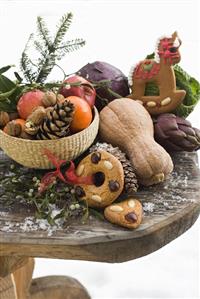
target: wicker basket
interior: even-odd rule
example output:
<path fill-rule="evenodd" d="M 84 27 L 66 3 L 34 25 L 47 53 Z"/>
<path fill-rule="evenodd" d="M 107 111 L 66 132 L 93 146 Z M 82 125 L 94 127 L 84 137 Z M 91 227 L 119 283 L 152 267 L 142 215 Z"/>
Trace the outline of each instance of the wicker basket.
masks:
<path fill-rule="evenodd" d="M 53 168 L 53 165 L 43 153 L 44 148 L 48 149 L 58 157 L 61 159 L 70 160 L 74 159 L 88 149 L 93 142 L 98 132 L 99 122 L 99 116 L 98 112 L 96 108 L 94 108 L 94 118 L 92 122 L 89 127 L 80 132 L 70 136 L 55 140 L 29 140 L 13 137 L 6 134 L 0 129 L 0 146 L 7 155 L 14 160 L 24 166 L 31 168 L 35 168 L 46 169 Z"/>

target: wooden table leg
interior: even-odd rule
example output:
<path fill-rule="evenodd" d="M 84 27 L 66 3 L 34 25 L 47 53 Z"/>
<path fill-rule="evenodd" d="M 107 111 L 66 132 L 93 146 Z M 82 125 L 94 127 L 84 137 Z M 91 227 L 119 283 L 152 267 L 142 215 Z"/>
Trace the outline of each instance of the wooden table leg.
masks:
<path fill-rule="evenodd" d="M 19 299 L 28 299 L 30 298 L 29 291 L 30 286 L 32 281 L 32 277 L 34 268 L 34 260 L 33 258 L 29 258 L 27 263 L 22 267 L 17 270 L 12 274 L 13 276 L 16 289 L 17 297 Z"/>
<path fill-rule="evenodd" d="M 0 277 L 0 298 L 3 299 L 17 299 L 16 290 L 14 282 L 13 275 L 11 274 L 4 277 L 5 278 Z"/>
<path fill-rule="evenodd" d="M 50 276 L 38 278 L 32 280 L 32 276 L 34 268 L 34 259 L 29 258 L 24 266 L 18 269 L 12 273 L 0 279 L 0 298 L 3 299 L 91 299 L 91 298 L 84 286 L 75 279 L 67 276 Z"/>

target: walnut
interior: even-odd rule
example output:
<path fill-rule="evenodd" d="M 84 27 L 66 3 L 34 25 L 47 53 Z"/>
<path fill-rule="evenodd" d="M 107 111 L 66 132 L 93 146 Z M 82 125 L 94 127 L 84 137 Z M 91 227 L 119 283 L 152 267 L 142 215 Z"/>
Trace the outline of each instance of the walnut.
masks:
<path fill-rule="evenodd" d="M 57 97 L 57 102 L 59 103 L 63 103 L 63 102 L 65 98 L 62 94 L 58 94 Z"/>
<path fill-rule="evenodd" d="M 35 126 L 36 124 L 36 126 L 41 124 L 43 120 L 46 115 L 46 109 L 44 107 L 40 106 L 36 108 L 33 111 L 28 117 L 26 121 L 27 122 L 32 122 Z"/>
<path fill-rule="evenodd" d="M 4 128 L 4 132 L 11 136 L 18 137 L 19 137 L 22 131 L 22 126 L 18 123 L 15 122 L 15 120 L 11 120 L 13 121 L 9 121 Z"/>
<path fill-rule="evenodd" d="M 22 131 L 19 137 L 23 139 L 30 139 L 30 140 L 34 139 L 34 136 L 29 134 L 24 131 Z"/>
<path fill-rule="evenodd" d="M 40 106 L 36 108 L 35 108 L 31 114 L 29 116 L 26 121 L 25 126 L 25 132 L 31 135 L 34 135 L 38 133 L 39 127 L 46 115 L 46 109 L 44 107 Z"/>
<path fill-rule="evenodd" d="M 46 91 L 42 99 L 42 104 L 45 106 L 43 107 L 47 107 L 54 106 L 56 104 L 57 100 L 56 95 L 55 93 L 51 91 L 47 91 L 47 93 Z"/>

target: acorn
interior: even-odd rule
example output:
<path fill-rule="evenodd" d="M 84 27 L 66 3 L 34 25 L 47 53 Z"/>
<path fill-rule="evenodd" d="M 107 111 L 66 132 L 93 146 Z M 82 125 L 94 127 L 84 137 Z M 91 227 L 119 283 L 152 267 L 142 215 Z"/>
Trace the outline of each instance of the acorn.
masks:
<path fill-rule="evenodd" d="M 0 112 L 0 127 L 4 127 L 10 120 L 9 115 L 7 112 L 1 111 Z"/>

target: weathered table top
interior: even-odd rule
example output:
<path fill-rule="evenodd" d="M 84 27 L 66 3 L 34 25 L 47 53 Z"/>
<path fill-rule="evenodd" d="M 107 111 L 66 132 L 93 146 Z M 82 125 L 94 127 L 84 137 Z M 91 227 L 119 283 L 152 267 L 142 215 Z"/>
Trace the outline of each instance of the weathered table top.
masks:
<path fill-rule="evenodd" d="M 31 217 L 31 212 L 27 208 L 16 203 L 12 209 L 5 209 L 0 192 L 0 255 L 5 256 L 28 256 L 96 261 L 105 262 L 121 262 L 137 258 L 148 254 L 160 248 L 176 238 L 189 229 L 199 216 L 200 208 L 200 173 L 197 160 L 197 154 L 184 152 L 175 154 L 173 156 L 175 167 L 174 171 L 164 183 L 146 188 L 141 189 L 134 197 L 141 200 L 145 212 L 143 222 L 137 230 L 130 230 L 113 225 L 104 220 L 91 216 L 86 224 L 72 224 L 64 229 L 46 230 L 41 227 L 33 226 L 33 229 L 28 229 L 28 224 L 27 217 Z M 5 155 L 1 154 L 0 159 L 9 166 L 10 160 Z"/>

